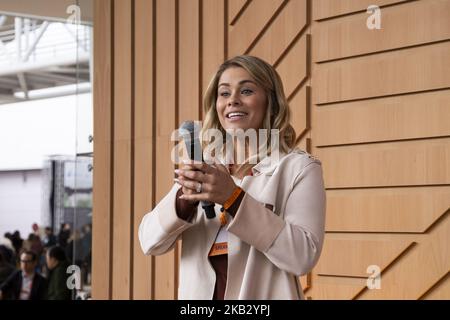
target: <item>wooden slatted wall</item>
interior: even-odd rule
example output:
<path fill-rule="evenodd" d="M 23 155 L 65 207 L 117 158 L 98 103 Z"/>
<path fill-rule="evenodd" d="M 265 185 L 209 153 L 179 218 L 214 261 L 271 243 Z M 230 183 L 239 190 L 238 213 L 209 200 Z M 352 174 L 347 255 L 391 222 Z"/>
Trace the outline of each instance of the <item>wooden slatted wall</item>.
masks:
<path fill-rule="evenodd" d="M 201 97 L 215 71 L 226 58 L 245 53 L 258 56 L 273 64 L 282 77 L 293 114 L 293 124 L 301 138 L 300 147 L 318 156 L 323 162 L 328 201 L 326 242 L 320 262 L 311 274 L 301 278 L 307 297 L 312 299 L 393 298 L 449 298 L 449 272 L 450 135 L 450 0 L 424 0 L 418 1 L 370 0 L 95 0 L 94 25 L 94 136 L 93 297 L 99 299 L 173 299 L 177 297 L 178 272 L 181 244 L 166 255 L 154 258 L 143 256 L 138 244 L 137 231 L 141 218 L 164 196 L 171 186 L 174 166 L 168 161 L 173 144 L 169 135 L 185 119 L 202 119 Z M 382 30 L 367 30 L 365 9 L 370 3 L 381 6 Z M 368 265 L 378 265 L 382 271 L 382 290 L 369 290 L 365 287 Z"/>
<path fill-rule="evenodd" d="M 322 257 L 314 271 L 309 295 L 316 299 L 410 299 L 450 297 L 450 281 L 448 277 L 450 266 L 450 219 L 448 215 L 450 200 L 450 0 L 399 1 L 313 0 L 312 39 L 312 139 L 313 153 L 323 161 L 328 203 L 326 227 L 327 233 Z M 368 29 L 366 22 L 371 13 L 365 11 L 371 3 L 380 7 L 381 29 Z M 371 264 L 381 269 L 381 289 L 367 289 L 368 269 Z"/>

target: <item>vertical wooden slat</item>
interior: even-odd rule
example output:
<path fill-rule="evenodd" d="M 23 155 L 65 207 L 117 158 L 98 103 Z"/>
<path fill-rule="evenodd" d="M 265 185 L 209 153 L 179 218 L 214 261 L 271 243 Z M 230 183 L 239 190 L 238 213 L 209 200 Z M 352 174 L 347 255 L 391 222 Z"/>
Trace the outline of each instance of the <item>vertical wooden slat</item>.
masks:
<path fill-rule="evenodd" d="M 201 32 L 202 32 L 203 44 L 202 61 L 203 63 L 202 68 L 203 72 L 202 76 L 203 88 L 203 93 L 204 93 L 212 77 L 215 73 L 220 64 L 224 61 L 224 0 L 213 1 L 203 0 L 203 24 Z"/>
<path fill-rule="evenodd" d="M 199 86 L 199 36 L 199 26 L 198 22 L 199 16 L 199 0 L 192 0 L 188 1 L 180 1 L 180 6 L 179 10 L 180 14 L 179 31 L 179 46 L 180 50 L 179 55 L 179 117 L 179 122 L 187 120 L 195 120 L 199 118 L 199 107 L 201 104 L 201 100 L 198 94 Z"/>
<path fill-rule="evenodd" d="M 152 285 L 152 258 L 144 256 L 139 244 L 138 233 L 138 228 L 143 216 L 152 209 L 153 202 L 152 193 L 153 186 L 152 183 L 152 138 L 152 132 L 154 124 L 154 116 L 152 111 L 153 91 L 152 93 L 153 81 L 153 34 L 152 21 L 153 13 L 152 9 L 153 5 L 152 1 L 146 0 L 135 0 L 135 92 L 135 155 L 134 174 L 135 178 L 134 209 L 134 247 L 133 255 L 134 259 L 133 270 L 133 299 L 151 299 Z"/>
<path fill-rule="evenodd" d="M 131 272 L 130 268 L 131 260 L 130 243 L 131 213 L 131 171 L 132 125 L 131 113 L 132 103 L 132 93 L 131 83 L 132 69 L 131 14 L 132 3 L 128 1 L 115 0 L 115 10 L 114 15 L 115 25 L 114 62 L 115 66 L 114 79 L 114 101 L 115 105 L 114 128 L 114 181 L 113 204 L 113 227 L 114 231 L 113 242 L 113 276 L 112 299 L 130 299 Z"/>
<path fill-rule="evenodd" d="M 154 173 L 156 177 L 155 193 L 156 197 L 155 201 L 158 202 L 166 195 L 173 183 L 169 177 L 173 177 L 173 165 L 170 159 L 171 151 L 173 143 L 170 140 L 171 133 L 175 128 L 176 107 L 175 90 L 175 60 L 176 56 L 175 47 L 175 0 L 157 0 L 156 8 L 157 12 L 156 47 L 156 128 L 157 133 L 156 142 L 158 153 L 156 156 L 156 168 Z M 156 257 L 155 262 L 155 299 L 174 299 L 176 289 L 175 276 L 176 268 L 175 264 L 176 256 L 176 251 L 171 251 L 165 255 Z"/>
<path fill-rule="evenodd" d="M 111 194 L 111 158 L 111 130 L 112 96 L 111 80 L 113 69 L 111 62 L 112 56 L 111 40 L 112 30 L 112 4 L 110 0 L 100 0 L 94 2 L 94 39 L 95 43 L 94 50 L 94 59 L 95 63 L 94 74 L 94 89 L 93 93 L 94 105 L 94 134 L 95 140 L 94 147 L 93 196 L 93 230 L 92 253 L 93 257 L 92 270 L 92 298 L 97 299 L 110 299 L 110 278 L 112 270 L 109 263 L 111 246 L 110 238 L 111 208 L 110 204 Z"/>

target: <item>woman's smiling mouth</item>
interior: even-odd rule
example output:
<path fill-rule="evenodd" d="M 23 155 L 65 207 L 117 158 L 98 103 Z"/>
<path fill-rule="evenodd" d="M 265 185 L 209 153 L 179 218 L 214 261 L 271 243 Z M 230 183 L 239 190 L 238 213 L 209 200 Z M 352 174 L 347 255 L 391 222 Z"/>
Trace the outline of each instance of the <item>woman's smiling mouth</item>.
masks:
<path fill-rule="evenodd" d="M 243 112 L 229 112 L 226 116 L 226 118 L 230 121 L 237 121 L 243 118 L 243 117 L 247 116 L 247 113 Z"/>

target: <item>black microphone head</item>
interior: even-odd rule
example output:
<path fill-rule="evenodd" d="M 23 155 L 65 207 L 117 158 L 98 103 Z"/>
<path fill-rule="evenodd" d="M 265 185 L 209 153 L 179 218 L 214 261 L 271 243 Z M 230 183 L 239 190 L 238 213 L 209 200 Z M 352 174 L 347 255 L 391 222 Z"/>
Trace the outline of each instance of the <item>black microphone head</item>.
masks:
<path fill-rule="evenodd" d="M 200 126 L 194 121 L 186 121 L 181 124 L 179 131 L 181 136 L 185 142 L 188 155 L 191 160 L 195 160 L 200 162 L 203 161 L 202 149 L 199 137 L 200 130 Z"/>

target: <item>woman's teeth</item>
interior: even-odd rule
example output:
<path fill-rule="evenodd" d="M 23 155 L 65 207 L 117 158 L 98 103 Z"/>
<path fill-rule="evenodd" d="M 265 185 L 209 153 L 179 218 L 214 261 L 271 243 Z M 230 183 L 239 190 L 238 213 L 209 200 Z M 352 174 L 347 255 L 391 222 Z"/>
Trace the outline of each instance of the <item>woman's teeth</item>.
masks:
<path fill-rule="evenodd" d="M 246 113 L 238 112 L 231 112 L 233 113 L 229 113 L 227 116 L 227 118 L 231 118 L 230 119 L 232 118 L 241 117 L 246 115 Z"/>

